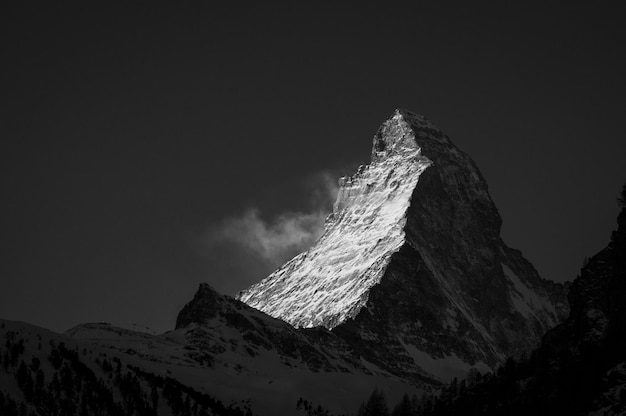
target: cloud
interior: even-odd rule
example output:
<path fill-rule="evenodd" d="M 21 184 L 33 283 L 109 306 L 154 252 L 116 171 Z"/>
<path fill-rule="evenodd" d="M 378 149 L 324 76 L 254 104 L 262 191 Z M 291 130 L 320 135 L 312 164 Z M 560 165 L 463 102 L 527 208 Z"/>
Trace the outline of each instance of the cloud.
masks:
<path fill-rule="evenodd" d="M 338 181 L 341 175 L 335 172 L 327 171 L 321 171 L 314 175 L 312 175 L 309 181 L 309 185 L 312 189 L 311 196 L 311 204 L 313 207 L 330 212 L 337 197 L 339 189 Z"/>
<path fill-rule="evenodd" d="M 257 207 L 247 208 L 242 214 L 224 219 L 219 225 L 212 227 L 209 233 L 209 245 L 233 244 L 258 258 L 267 264 L 276 267 L 298 254 L 310 248 L 323 233 L 325 217 L 330 213 L 338 188 L 336 176 L 327 170 L 313 175 L 307 180 L 305 185 L 311 188 L 309 205 L 310 209 L 305 212 L 297 211 L 284 212 L 266 219 Z"/>
<path fill-rule="evenodd" d="M 212 231 L 212 238 L 218 241 L 234 243 L 270 263 L 277 264 L 308 248 L 320 237 L 323 232 L 326 213 L 320 211 L 311 213 L 293 212 L 287 212 L 267 221 L 262 218 L 258 209 L 250 208 L 243 215 L 226 219 L 217 229 Z"/>

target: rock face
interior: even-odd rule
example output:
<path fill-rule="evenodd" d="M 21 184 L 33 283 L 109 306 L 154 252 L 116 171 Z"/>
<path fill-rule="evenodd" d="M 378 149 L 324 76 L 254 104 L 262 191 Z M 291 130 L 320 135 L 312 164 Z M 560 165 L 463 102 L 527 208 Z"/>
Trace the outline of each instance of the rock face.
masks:
<path fill-rule="evenodd" d="M 398 251 L 404 242 L 404 228 L 411 195 L 421 174 L 432 162 L 422 155 L 417 144 L 399 122 L 402 118 L 399 114 L 387 124 L 386 133 L 381 133 L 375 144 L 372 157 L 375 162 L 368 166 L 362 166 L 355 176 L 340 179 L 340 188 L 333 212 L 326 221 L 325 232 L 315 246 L 291 260 L 265 280 L 240 294 L 239 298 L 250 305 L 299 327 L 323 326 L 332 328 L 357 314 L 367 301 L 370 288 L 379 283 L 394 252 Z"/>
<path fill-rule="evenodd" d="M 431 415 L 467 414 L 494 415 L 577 415 L 614 416 L 626 414 L 626 203 L 626 184 L 622 192 L 622 210 L 618 217 L 618 229 L 614 232 L 607 247 L 592 257 L 572 284 L 568 296 L 570 307 L 570 314 L 566 320 L 545 334 L 539 347 L 519 362 L 510 359 L 494 376 L 463 391 L 456 397 L 449 399 L 442 395 Z"/>
<path fill-rule="evenodd" d="M 207 284 L 202 283 L 191 301 L 182 309 L 177 318 L 176 330 L 187 329 L 186 337 L 190 344 L 217 357 L 227 352 L 234 353 L 252 358 L 257 357 L 263 351 L 275 351 L 286 361 L 293 360 L 313 371 L 340 371 L 349 372 L 367 371 L 356 357 L 351 356 L 348 347 L 341 344 L 341 340 L 334 340 L 335 336 L 322 329 L 317 332 L 324 332 L 318 337 L 326 339 L 326 344 L 333 344 L 338 347 L 333 350 L 347 352 L 334 354 L 328 351 L 322 352 L 317 337 L 311 337 L 280 320 L 273 318 L 230 297 L 218 293 Z"/>
<path fill-rule="evenodd" d="M 608 246 L 591 258 L 571 285 L 568 295 L 570 313 L 566 321 L 547 333 L 544 337 L 539 354 L 554 365 L 549 373 L 556 374 L 556 381 L 541 392 L 548 398 L 539 398 L 557 405 L 566 403 L 579 413 L 583 408 L 595 415 L 626 415 L 626 206 L 623 198 L 621 211 L 617 217 L 618 227 L 612 234 Z M 580 395 L 573 402 L 568 398 L 575 394 Z M 576 391 L 568 395 L 572 385 L 576 386 Z M 621 196 L 626 199 L 626 184 Z"/>
<path fill-rule="evenodd" d="M 578 344 L 588 342 L 604 343 L 607 337 L 620 337 L 623 342 L 626 338 L 626 207 L 622 209 L 617 219 L 618 229 L 612 233 L 611 240 L 608 246 L 590 259 L 581 271 L 581 275 L 572 283 L 568 296 L 568 300 L 571 308 L 569 317 L 562 327 L 569 327 L 568 334 Z"/>
<path fill-rule="evenodd" d="M 274 318 L 231 297 L 218 293 L 206 283 L 201 283 L 192 300 L 185 305 L 177 317 L 176 330 L 185 331 L 186 342 L 216 359 L 221 358 L 234 365 L 242 356 L 254 360 L 268 351 L 278 354 L 283 364 L 287 366 L 299 366 L 313 372 L 336 372 L 371 375 L 375 373 L 362 362 L 360 354 L 341 337 L 323 327 L 304 329 L 298 329 L 279 319 Z M 427 373 L 423 371 L 406 380 L 412 384 L 432 386 L 438 384 L 438 380 L 434 379 Z"/>
<path fill-rule="evenodd" d="M 333 212 L 326 221 L 324 234 L 310 250 L 297 256 L 261 282 L 240 293 L 237 298 L 249 305 L 297 327 L 324 326 L 347 341 L 365 359 L 393 374 L 408 376 L 426 371 L 442 379 L 462 375 L 471 367 L 492 368 L 510 355 L 517 355 L 532 348 L 546 331 L 558 323 L 567 312 L 564 287 L 541 278 L 520 252 L 507 247 L 500 238 L 501 219 L 488 193 L 487 186 L 474 162 L 451 143 L 449 138 L 423 117 L 397 109 L 374 136 L 371 164 L 360 168 L 354 176 L 340 179 L 340 188 Z"/>
<path fill-rule="evenodd" d="M 176 330 L 166 334 L 183 345 L 184 357 L 206 369 L 200 376 L 211 392 L 225 401 L 242 401 L 260 414 L 275 415 L 301 414 L 296 408 L 296 403 L 304 398 L 310 402 L 321 404 L 335 414 L 347 414 L 355 409 L 360 401 L 375 388 L 383 388 L 397 402 L 403 394 L 420 394 L 440 385 L 440 381 L 425 372 L 412 374 L 411 378 L 400 378 L 370 364 L 341 337 L 325 328 L 296 328 L 228 296 L 217 293 L 208 284 L 201 284 L 193 299 L 178 314 Z"/>
<path fill-rule="evenodd" d="M 611 356 L 615 362 L 622 361 L 621 366 L 626 366 L 626 206 L 622 208 L 617 220 L 618 228 L 612 234 L 610 242 L 607 247 L 592 257 L 582 269 L 580 275 L 572 282 L 568 295 L 570 310 L 568 318 L 561 324 L 547 333 L 542 342 L 542 349 L 554 355 L 569 355 L 569 360 L 574 362 L 585 355 L 599 355 L 602 361 L 610 364 Z M 622 194 L 626 197 L 626 184 Z"/>

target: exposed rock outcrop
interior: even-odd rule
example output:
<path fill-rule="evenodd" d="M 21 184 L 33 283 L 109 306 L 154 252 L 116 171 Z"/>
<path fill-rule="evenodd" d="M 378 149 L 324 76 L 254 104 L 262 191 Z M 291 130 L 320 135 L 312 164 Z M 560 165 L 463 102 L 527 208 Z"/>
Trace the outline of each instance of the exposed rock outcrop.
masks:
<path fill-rule="evenodd" d="M 325 326 L 342 337 L 366 359 L 395 374 L 406 375 L 423 369 L 443 379 L 461 375 L 471 367 L 493 368 L 507 357 L 530 350 L 547 330 L 557 324 L 567 313 L 564 287 L 541 278 L 521 253 L 506 246 L 500 237 L 501 219 L 489 195 L 486 182 L 472 160 L 452 144 L 449 138 L 425 118 L 402 110 L 396 110 L 374 136 L 371 164 L 360 168 L 354 176 L 340 179 L 340 188 L 333 212 L 327 219 L 325 233 L 311 249 L 297 256 L 264 280 L 239 294 L 239 300 L 297 327 Z"/>

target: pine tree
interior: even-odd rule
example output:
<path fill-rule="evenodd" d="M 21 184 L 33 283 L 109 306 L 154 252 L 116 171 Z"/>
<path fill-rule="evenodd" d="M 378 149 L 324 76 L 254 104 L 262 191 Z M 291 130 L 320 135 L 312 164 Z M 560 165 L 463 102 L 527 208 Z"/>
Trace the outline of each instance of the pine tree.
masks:
<path fill-rule="evenodd" d="M 389 411 L 387 401 L 385 394 L 377 388 L 371 394 L 365 407 L 365 416 L 389 416 Z"/>
<path fill-rule="evenodd" d="M 392 416 L 409 416 L 413 415 L 414 411 L 412 403 L 407 394 L 405 393 L 401 399 L 401 401 L 397 404 L 392 413 Z"/>
<path fill-rule="evenodd" d="M 152 386 L 151 395 L 152 407 L 156 410 L 158 406 L 158 404 L 159 396 L 158 391 L 155 385 Z"/>
<path fill-rule="evenodd" d="M 475 367 L 473 367 L 468 370 L 467 380 L 467 384 L 469 387 L 473 387 L 476 383 L 479 372 Z"/>
<path fill-rule="evenodd" d="M 35 373 L 40 367 L 40 362 L 39 358 L 33 356 L 31 360 L 31 368 Z"/>
<path fill-rule="evenodd" d="M 15 375 L 16 380 L 17 380 L 18 385 L 22 390 L 29 372 L 24 362 L 25 361 L 21 361 L 20 365 Z"/>

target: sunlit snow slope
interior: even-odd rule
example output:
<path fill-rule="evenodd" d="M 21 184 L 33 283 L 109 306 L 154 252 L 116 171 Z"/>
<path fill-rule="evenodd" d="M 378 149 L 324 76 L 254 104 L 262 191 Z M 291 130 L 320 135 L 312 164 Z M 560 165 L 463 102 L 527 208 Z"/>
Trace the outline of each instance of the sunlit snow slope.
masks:
<path fill-rule="evenodd" d="M 260 283 L 239 294 L 240 300 L 272 316 L 280 318 L 298 327 L 324 326 L 332 328 L 357 312 L 367 299 L 368 289 L 378 283 L 391 255 L 404 243 L 405 218 L 411 195 L 420 175 L 432 162 L 421 154 L 421 149 L 416 143 L 413 131 L 405 124 L 400 113 L 396 113 L 386 124 L 387 134 L 374 148 L 371 165 L 361 166 L 356 174 L 350 177 L 341 178 L 339 193 L 332 213 L 326 220 L 325 233 L 310 250 L 297 256 Z"/>

